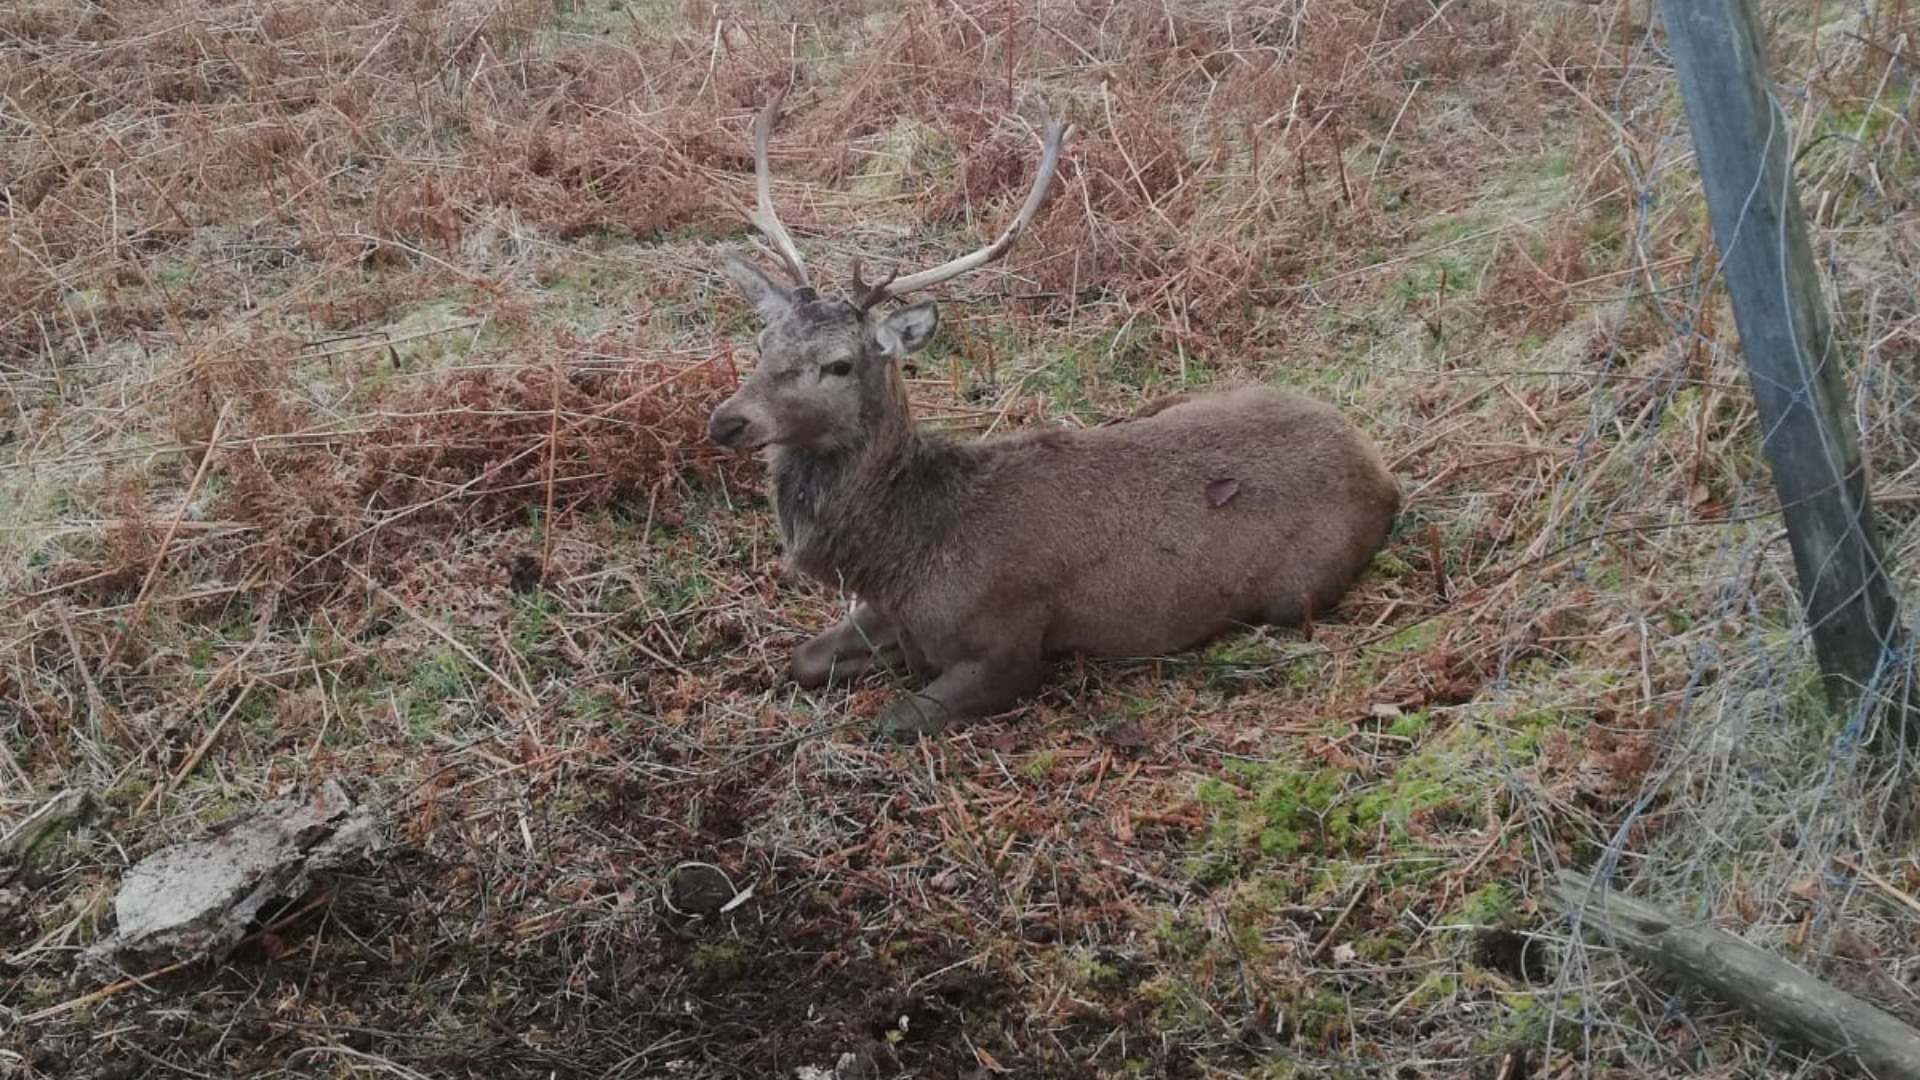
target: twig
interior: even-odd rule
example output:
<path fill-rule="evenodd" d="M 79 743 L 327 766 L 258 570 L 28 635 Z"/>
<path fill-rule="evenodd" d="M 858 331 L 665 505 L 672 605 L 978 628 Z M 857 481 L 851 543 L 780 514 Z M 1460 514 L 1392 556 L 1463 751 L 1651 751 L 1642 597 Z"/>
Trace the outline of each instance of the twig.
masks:
<path fill-rule="evenodd" d="M 1376 154 L 1376 159 L 1369 177 L 1369 184 L 1377 181 L 1393 139 L 1401 120 L 1418 91 L 1424 84 L 1423 80 L 1415 79 L 1409 89 L 1407 94 L 1389 127 Z"/>
<path fill-rule="evenodd" d="M 130 976 L 95 991 L 20 1017 L 18 1022 L 22 1025 L 44 1021 L 97 1003 L 136 987 L 142 987 L 152 980 L 186 968 L 197 961 L 193 960 L 182 960 L 137 976 Z"/>
<path fill-rule="evenodd" d="M 796 746 L 807 741 L 828 736 L 850 729 L 868 725 L 871 721 L 864 719 L 855 719 L 818 728 L 810 729 L 788 738 L 757 746 L 723 764 L 696 774 L 701 778 L 708 779 L 739 767 L 759 756 Z M 712 752 L 727 749 L 719 746 L 700 745 L 702 752 Z"/>
<path fill-rule="evenodd" d="M 110 666 L 116 661 L 133 627 L 140 625 L 144 620 L 147 602 L 174 538 L 207 476 L 231 408 L 232 398 L 222 404 L 206 444 L 206 448 L 179 507 L 159 545 L 133 604 L 133 610 L 109 648 L 103 666 Z"/>
<path fill-rule="evenodd" d="M 484 661 L 465 644 L 435 621 L 375 580 L 357 567 L 349 565 L 351 571 L 381 596 L 398 607 L 412 619 L 419 623 L 454 649 L 497 684 L 529 707 L 537 707 L 538 703 L 526 690 L 516 686 Z"/>
<path fill-rule="evenodd" d="M 305 1047 L 295 1051 L 288 1059 L 290 1063 L 296 1058 L 317 1058 L 327 1055 L 338 1055 L 383 1069 L 405 1080 L 431 1080 L 426 1075 L 401 1064 L 368 1052 L 356 1050 L 344 1045 L 331 1044 Z"/>
<path fill-rule="evenodd" d="M 242 650 L 212 675 L 179 714 L 182 723 L 197 712 L 202 703 L 223 686 L 230 674 L 238 670 L 269 636 L 273 616 L 277 609 L 277 601 L 270 600 L 257 623 L 254 636 Z M 152 788 L 134 812 L 136 817 L 143 815 L 178 784 L 185 774 L 181 772 L 164 788 Z M 159 739 L 157 735 L 143 748 L 139 757 L 122 770 L 121 777 L 146 759 L 147 754 L 153 750 Z M 218 728 L 227 718 L 223 716 L 212 735 L 205 739 L 190 760 L 189 769 L 209 747 L 213 735 L 218 735 Z M 246 699 L 244 690 L 233 707 Z"/>
<path fill-rule="evenodd" d="M 164 785 L 151 789 L 134 812 L 136 817 L 144 815 L 149 808 L 156 805 L 170 795 L 178 786 L 199 764 L 232 717 L 248 702 L 257 683 L 250 676 L 243 684 L 229 706 Z"/>
<path fill-rule="evenodd" d="M 1355 889 L 1349 901 L 1310 954 L 1310 958 L 1317 961 L 1330 949 L 1337 935 L 1374 881 L 1376 872 L 1370 869 L 1365 877 Z"/>
<path fill-rule="evenodd" d="M 551 412 L 548 437 L 544 500 L 544 507 L 541 520 L 542 530 L 542 553 L 539 579 L 545 581 L 551 572 L 553 540 L 555 529 L 553 514 L 555 479 L 559 449 L 558 443 L 560 422 L 560 382 L 562 376 L 558 352 L 554 352 L 549 372 Z"/>
<path fill-rule="evenodd" d="M 1863 866 L 1848 858 L 1840 857 L 1835 860 L 1850 871 L 1858 874 L 1883 892 L 1891 899 L 1915 912 L 1920 914 L 1920 899 L 1901 889 L 1890 881 L 1870 868 Z"/>
<path fill-rule="evenodd" d="M 321 339 L 308 344 L 308 348 L 356 338 L 366 339 L 359 343 L 304 354 L 302 359 L 321 359 L 405 343 L 424 338 L 467 329 L 479 325 L 483 320 L 472 319 L 445 326 L 422 329 L 396 336 L 360 334 Z"/>
<path fill-rule="evenodd" d="M 1176 899 L 1185 899 L 1194 895 L 1192 887 L 1165 879 L 1134 867 L 1110 860 L 1096 857 L 1094 861 L 1098 864 L 1130 876 L 1156 888 Z"/>
<path fill-rule="evenodd" d="M 80 675 L 88 703 L 91 727 L 96 738 L 108 726 L 112 726 L 114 737 L 119 738 L 125 734 L 117 718 L 101 693 L 92 672 L 87 665 L 85 653 L 81 646 L 64 603 L 55 600 L 51 607 Z"/>

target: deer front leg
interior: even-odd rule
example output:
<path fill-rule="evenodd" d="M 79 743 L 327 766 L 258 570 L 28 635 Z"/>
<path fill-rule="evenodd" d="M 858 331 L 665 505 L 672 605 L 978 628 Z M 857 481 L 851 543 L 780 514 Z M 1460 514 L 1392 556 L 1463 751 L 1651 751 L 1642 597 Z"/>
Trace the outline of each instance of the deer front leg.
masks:
<path fill-rule="evenodd" d="M 962 724 L 1007 710 L 1039 689 L 1045 665 L 1037 645 L 1029 652 L 950 664 L 924 690 L 899 696 L 881 718 L 879 731 L 884 738 L 909 743 L 923 736 L 935 734 L 954 724 Z"/>
<path fill-rule="evenodd" d="M 902 636 L 896 623 L 868 604 L 857 601 L 846 617 L 796 650 L 790 668 L 791 677 L 803 688 L 814 689 L 836 682 L 847 682 L 859 678 L 876 665 L 895 668 L 903 666 Z"/>

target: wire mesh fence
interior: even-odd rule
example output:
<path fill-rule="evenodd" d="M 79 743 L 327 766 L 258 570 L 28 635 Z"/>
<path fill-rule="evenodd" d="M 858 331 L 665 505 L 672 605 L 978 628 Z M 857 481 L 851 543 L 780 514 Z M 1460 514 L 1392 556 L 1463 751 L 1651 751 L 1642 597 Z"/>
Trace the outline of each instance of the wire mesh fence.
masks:
<path fill-rule="evenodd" d="M 1671 902 L 1677 916 L 1742 923 L 1751 938 L 1848 977 L 1846 957 L 1858 959 L 1862 923 L 1892 922 L 1892 941 L 1912 917 L 1901 890 L 1869 867 L 1912 827 L 1914 805 L 1911 768 L 1915 646 L 1913 610 L 1865 603 L 1858 574 L 1819 558 L 1794 568 L 1780 494 L 1758 461 L 1749 459 L 1724 488 L 1724 524 L 1691 550 L 1705 631 L 1673 635 L 1661 647 L 1687 657 L 1685 678 L 1672 695 L 1668 746 L 1593 868 Z M 1625 72 L 1609 109 L 1635 215 L 1636 273 L 1618 303 L 1651 312 L 1666 339 L 1657 412 L 1686 408 L 1691 389 L 1704 385 L 1741 395 L 1745 411 L 1755 384 L 1802 409 L 1818 403 L 1817 382 L 1848 389 L 1833 418 L 1843 441 L 1859 431 L 1867 465 L 1864 477 L 1826 471 L 1830 489 L 1870 489 L 1875 505 L 1866 520 L 1840 513 L 1811 525 L 1862 553 L 1869 572 L 1892 579 L 1892 593 L 1912 596 L 1920 537 L 1911 503 L 1916 467 L 1916 284 L 1910 216 L 1914 207 L 1911 74 L 1903 54 L 1910 30 L 1885 6 L 1860 5 L 1821 21 L 1791 4 L 1764 7 L 1774 60 L 1764 122 L 1799 186 L 1772 194 L 1807 206 L 1820 271 L 1814 299 L 1834 312 L 1834 330 L 1793 341 L 1789 368 L 1768 372 L 1742 360 L 1719 253 L 1732 244 L 1758 246 L 1782 266 L 1795 254 L 1785 218 L 1749 215 L 1751 192 L 1737 209 L 1737 223 L 1680 266 L 1655 266 L 1647 253 L 1650 237 L 1677 202 L 1699 212 L 1693 196 L 1703 151 L 1675 104 L 1674 54 L 1656 22 L 1623 53 Z M 1850 619 L 1874 647 L 1843 693 L 1823 694 L 1808 594 L 1819 594 L 1824 617 Z M 1755 415 L 1751 435 L 1783 465 L 1842 456 L 1846 446 L 1793 443 Z M 1611 1038 L 1592 998 L 1555 1017 L 1587 1048 Z M 1704 1003 L 1674 998 L 1640 1016 L 1647 1025 L 1687 1024 Z M 1561 988 L 1591 986 L 1598 970 L 1571 942 Z M 1596 445 L 1622 420 L 1619 410 L 1598 402 L 1582 446 Z M 1629 455 L 1648 476 L 1670 467 L 1650 440 Z M 1788 1059 L 1758 1063 L 1786 1074 L 1820 1067 Z M 1801 312 L 1783 289 L 1771 301 L 1790 319 Z M 1717 31 L 1732 49 L 1739 28 L 1723 26 Z M 1826 578 L 1845 573 L 1848 587 L 1838 594 Z M 1565 482 L 1579 486 L 1586 470 L 1574 467 Z"/>

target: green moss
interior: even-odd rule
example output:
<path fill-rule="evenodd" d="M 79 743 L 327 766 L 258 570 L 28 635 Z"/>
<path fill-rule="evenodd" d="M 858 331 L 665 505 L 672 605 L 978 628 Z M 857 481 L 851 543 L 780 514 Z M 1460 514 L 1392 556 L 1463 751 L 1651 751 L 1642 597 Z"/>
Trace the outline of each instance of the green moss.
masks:
<path fill-rule="evenodd" d="M 1420 857 L 1429 837 L 1479 828 L 1493 770 L 1530 762 L 1543 733 L 1569 719 L 1555 710 L 1523 714 L 1504 726 L 1476 724 L 1439 725 L 1431 713 L 1418 711 L 1390 719 L 1385 732 L 1407 751 L 1384 773 L 1367 779 L 1343 768 L 1271 762 L 1229 762 L 1223 776 L 1204 778 L 1195 785 L 1195 796 L 1208 817 L 1207 830 L 1184 866 L 1194 878 L 1215 885 L 1258 878 L 1261 868 L 1308 859 L 1325 860 L 1305 902 L 1328 903 L 1351 892 L 1353 861 L 1390 851 L 1397 857 L 1379 873 L 1384 884 L 1416 884 L 1443 870 L 1445 859 Z M 1274 904 L 1288 904 L 1286 897 L 1272 897 Z"/>
<path fill-rule="evenodd" d="M 1548 1041 L 1548 1014 L 1531 996 L 1523 994 L 1505 994 L 1500 996 L 1508 1011 L 1495 1029 L 1474 1039 L 1473 1048 L 1477 1054 L 1490 1057 L 1510 1052 L 1517 1048 L 1545 1049 Z M 1576 1044 L 1579 1039 L 1578 1024 L 1562 1024 L 1562 1038 Z"/>
<path fill-rule="evenodd" d="M 279 719 L 272 707 L 274 700 L 271 692 L 257 690 L 252 692 L 235 709 L 229 724 L 246 727 L 263 743 L 271 743 L 277 736 L 280 728 Z"/>
<path fill-rule="evenodd" d="M 1362 580 L 1392 580 L 1402 578 L 1413 572 L 1412 567 L 1389 548 L 1377 553 Z"/>
<path fill-rule="evenodd" d="M 607 692 L 576 688 L 567 696 L 564 711 L 577 720 L 593 723 L 614 723 L 622 719 L 621 711 L 616 708 L 614 700 Z"/>
<path fill-rule="evenodd" d="M 1160 948 L 1169 958 L 1180 961 L 1190 961 L 1200 956 L 1205 949 L 1209 936 L 1204 926 L 1198 919 L 1181 912 L 1164 914 L 1155 926 L 1153 936 Z"/>
<path fill-rule="evenodd" d="M 441 698 L 455 696 L 468 688 L 473 673 L 471 665 L 464 655 L 450 647 L 443 647 L 414 667 L 410 681 L 411 688 L 423 694 Z"/>
<path fill-rule="evenodd" d="M 1394 717 L 1388 728 L 1387 733 L 1398 738 L 1416 739 L 1426 732 L 1431 723 L 1431 716 L 1422 710 Z"/>
<path fill-rule="evenodd" d="M 111 807 L 122 810 L 130 810 L 138 806 L 152 790 L 153 784 L 148 780 L 140 778 L 129 778 L 108 789 L 103 800 Z"/>
<path fill-rule="evenodd" d="M 746 970 L 750 963 L 751 955 L 746 945 L 738 937 L 730 937 L 699 943 L 690 957 L 689 966 L 701 981 L 710 985 L 733 981 Z"/>
<path fill-rule="evenodd" d="M 1057 970 L 1070 985 L 1081 991 L 1090 993 L 1112 989 L 1124 979 L 1121 970 L 1104 958 L 1100 952 L 1086 947 L 1074 947 L 1058 951 L 1054 957 Z"/>
<path fill-rule="evenodd" d="M 1520 713 L 1511 718 L 1495 735 L 1493 749 L 1497 750 L 1500 756 L 1511 762 L 1529 762 L 1536 756 L 1539 742 L 1547 732 L 1572 722 L 1574 718 L 1570 714 L 1554 710 L 1535 710 Z M 1600 674 L 1599 679 L 1604 683 L 1607 677 Z"/>
<path fill-rule="evenodd" d="M 1051 750 L 1044 750 L 1034 755 L 1021 769 L 1022 774 L 1031 780 L 1038 781 L 1043 779 L 1050 774 L 1056 761 L 1056 753 Z"/>
<path fill-rule="evenodd" d="M 1365 1068 L 1343 1065 L 1337 1062 L 1328 1062 L 1317 1057 L 1305 1060 L 1274 1055 L 1246 1074 L 1249 1080 L 1359 1080 L 1376 1074 Z"/>
<path fill-rule="evenodd" d="M 1849 714 L 1833 712 L 1817 665 L 1798 665 L 1788 673 L 1784 699 L 1784 706 L 1789 726 L 1823 742 L 1828 740 L 1853 719 Z"/>
<path fill-rule="evenodd" d="M 1352 805 L 1341 798 L 1347 777 L 1336 770 L 1324 769 L 1309 773 L 1282 774 L 1268 781 L 1255 799 L 1261 827 L 1256 839 L 1261 854 L 1289 858 L 1310 845 L 1325 854 L 1345 849 L 1361 822 L 1356 821 Z"/>
<path fill-rule="evenodd" d="M 1364 936 L 1354 942 L 1356 956 L 1362 961 L 1378 964 L 1396 960 L 1407 954 L 1411 944 L 1410 939 L 1401 934 L 1389 932 Z"/>
<path fill-rule="evenodd" d="M 1585 241 L 1591 247 L 1605 253 L 1616 253 L 1623 249 L 1627 238 L 1627 222 L 1624 207 L 1613 201 L 1604 201 L 1592 209 L 1585 227 Z"/>
<path fill-rule="evenodd" d="M 1202 655 L 1207 664 L 1230 668 L 1265 667 L 1270 663 L 1273 657 L 1270 640 L 1259 635 L 1248 634 L 1223 638 L 1205 649 Z"/>
<path fill-rule="evenodd" d="M 1229 762 L 1229 771 L 1236 774 L 1237 785 L 1209 778 L 1196 786 L 1196 796 L 1213 817 L 1199 858 L 1189 864 L 1189 872 L 1215 883 L 1241 876 L 1262 859 L 1285 860 L 1310 850 L 1322 854 L 1338 854 L 1349 850 L 1365 826 L 1354 817 L 1354 805 L 1345 797 L 1346 773 L 1332 769 L 1300 769 L 1246 762 Z"/>
<path fill-rule="evenodd" d="M 1429 619 L 1414 623 L 1397 632 L 1382 642 L 1379 648 L 1395 652 L 1422 652 L 1428 649 L 1437 641 L 1442 625 L 1436 620 Z"/>
<path fill-rule="evenodd" d="M 1296 1046 L 1315 1047 L 1342 1039 L 1350 1025 L 1349 1016 L 1351 1004 L 1345 996 L 1329 992 L 1314 992 L 1306 995 L 1296 1002 L 1292 1011 L 1290 1030 L 1285 1033 Z"/>
<path fill-rule="evenodd" d="M 1446 921 L 1450 925 L 1479 926 L 1506 926 L 1511 924 L 1517 913 L 1517 904 L 1511 893 L 1500 883 L 1490 883 L 1468 895 Z"/>
<path fill-rule="evenodd" d="M 1129 996 L 1143 1005 L 1151 1016 L 1154 1027 L 1164 1032 L 1186 1032 L 1207 1030 L 1211 1027 L 1213 1014 L 1205 1000 L 1205 995 L 1197 991 L 1189 978 L 1161 975 L 1138 983 L 1130 989 Z"/>
<path fill-rule="evenodd" d="M 1385 829 L 1385 844 L 1390 848 L 1399 848 L 1411 842 L 1409 828 L 1416 818 L 1456 807 L 1474 796 L 1479 785 L 1463 782 L 1461 771 L 1428 758 L 1417 758 L 1404 764 L 1393 775 L 1390 782 L 1376 786 L 1358 797 L 1354 816 L 1369 827 Z"/>
<path fill-rule="evenodd" d="M 1904 80 L 1888 84 L 1885 95 L 1870 99 L 1830 99 L 1829 107 L 1824 111 L 1822 126 L 1844 140 L 1840 146 L 1850 149 L 1862 144 L 1871 145 L 1879 143 L 1892 129 L 1905 126 L 1915 104 L 1916 84 Z"/>
<path fill-rule="evenodd" d="M 953 148 L 937 128 L 903 116 L 886 132 L 887 142 L 878 152 L 865 156 L 850 185 L 856 193 L 882 198 L 897 195 L 903 190 L 903 180 L 910 178 L 919 183 L 922 177 L 935 180 L 955 175 L 957 163 Z M 956 251 L 968 246 L 963 239 L 954 242 Z"/>

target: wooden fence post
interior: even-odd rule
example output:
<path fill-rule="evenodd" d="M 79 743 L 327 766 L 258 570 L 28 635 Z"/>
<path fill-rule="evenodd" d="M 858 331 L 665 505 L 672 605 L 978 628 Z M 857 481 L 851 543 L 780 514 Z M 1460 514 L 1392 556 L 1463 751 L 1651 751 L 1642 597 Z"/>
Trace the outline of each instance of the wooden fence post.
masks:
<path fill-rule="evenodd" d="M 1660 0 L 1665 23 L 1753 393 L 1764 428 L 1763 442 L 1784 514 L 1802 596 L 1830 703 L 1839 709 L 1851 709 L 1899 644 L 1900 617 L 1875 530 L 1858 438 L 1848 413 L 1838 343 L 1832 332 L 1788 160 L 1792 142 L 1783 111 L 1775 107 L 1764 40 L 1750 0 Z M 1896 709 L 1888 722 L 1904 723 L 1907 710 Z"/>

